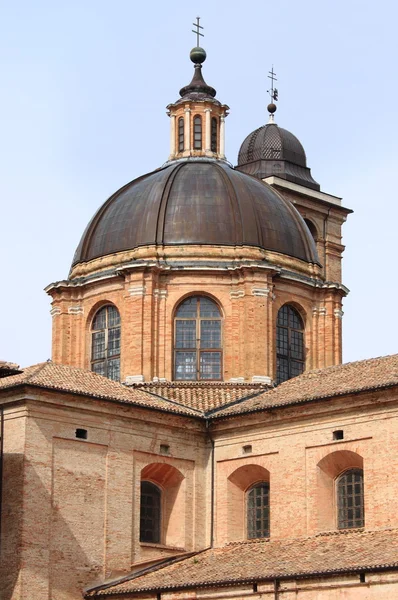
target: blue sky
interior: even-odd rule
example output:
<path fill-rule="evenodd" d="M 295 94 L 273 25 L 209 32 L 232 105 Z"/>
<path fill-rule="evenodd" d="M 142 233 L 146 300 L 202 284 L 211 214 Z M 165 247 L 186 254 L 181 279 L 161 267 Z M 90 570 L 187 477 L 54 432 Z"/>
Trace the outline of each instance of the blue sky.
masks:
<path fill-rule="evenodd" d="M 26 366 L 51 357 L 51 333 L 50 300 L 42 290 L 48 283 L 67 277 L 74 251 L 90 217 L 108 196 L 128 181 L 161 165 L 167 159 L 169 147 L 169 121 L 164 107 L 177 98 L 179 89 L 191 80 L 192 70 L 188 52 L 195 43 L 191 23 L 199 13 L 205 30 L 204 44 L 208 57 L 203 69 L 206 81 L 217 89 L 217 97 L 232 108 L 226 123 L 226 150 L 228 159 L 235 165 L 239 146 L 249 132 L 266 122 L 268 72 L 273 64 L 278 77 L 279 101 L 276 122 L 294 133 L 303 143 L 312 172 L 324 192 L 342 196 L 344 205 L 355 209 L 344 228 L 344 283 L 352 290 L 344 304 L 344 361 L 348 361 L 397 352 L 398 320 L 393 317 L 398 289 L 395 272 L 398 207 L 395 179 L 398 161 L 397 138 L 397 37 L 398 5 L 392 1 L 320 0 L 248 1 L 180 3 L 86 0 L 62 2 L 16 0 L 0 4 L 1 125 L 0 130 L 0 250 L 2 261 L 0 358 Z"/>

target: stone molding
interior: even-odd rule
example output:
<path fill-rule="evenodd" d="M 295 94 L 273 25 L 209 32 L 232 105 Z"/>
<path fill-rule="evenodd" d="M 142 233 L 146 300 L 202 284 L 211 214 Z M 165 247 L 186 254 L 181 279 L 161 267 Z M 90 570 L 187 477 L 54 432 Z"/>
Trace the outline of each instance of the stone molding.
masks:
<path fill-rule="evenodd" d="M 269 376 L 261 375 L 255 375 L 253 376 L 252 377 L 252 383 L 260 383 L 270 385 L 272 385 L 272 380 Z"/>
<path fill-rule="evenodd" d="M 265 287 L 266 288 L 252 288 L 252 295 L 255 296 L 263 296 L 267 297 L 269 294 L 271 290 L 269 288 Z"/>
<path fill-rule="evenodd" d="M 131 376 L 126 376 L 125 381 L 124 383 L 127 385 L 132 385 L 138 383 L 143 383 L 145 380 L 144 375 L 129 375 Z"/>
<path fill-rule="evenodd" d="M 344 314 L 343 310 L 336 308 L 334 311 L 334 316 L 337 318 L 343 319 L 342 318 Z"/>
<path fill-rule="evenodd" d="M 53 318 L 54 317 L 60 314 L 61 314 L 61 309 L 59 307 L 55 307 L 50 310 L 50 313 Z"/>
<path fill-rule="evenodd" d="M 234 383 L 244 383 L 244 377 L 233 377 L 229 379 L 229 382 Z"/>
<path fill-rule="evenodd" d="M 313 309 L 313 313 L 314 315 L 317 314 L 326 316 L 327 312 L 327 309 L 324 307 L 314 307 Z"/>
<path fill-rule="evenodd" d="M 83 314 L 84 312 L 84 310 L 82 306 L 78 305 L 74 305 L 69 307 L 68 308 L 68 314 L 75 315 Z"/>
<path fill-rule="evenodd" d="M 146 287 L 144 286 L 135 286 L 137 287 L 132 287 L 128 289 L 129 295 L 132 296 L 144 296 L 146 292 Z"/>
<path fill-rule="evenodd" d="M 231 299 L 235 299 L 240 298 L 245 296 L 245 292 L 242 290 L 232 290 L 231 289 L 230 294 Z"/>
<path fill-rule="evenodd" d="M 159 298 L 160 299 L 165 298 L 163 299 L 167 298 L 168 294 L 167 290 L 163 289 L 160 289 L 156 288 L 155 290 L 154 288 L 153 294 L 154 296 Z"/>

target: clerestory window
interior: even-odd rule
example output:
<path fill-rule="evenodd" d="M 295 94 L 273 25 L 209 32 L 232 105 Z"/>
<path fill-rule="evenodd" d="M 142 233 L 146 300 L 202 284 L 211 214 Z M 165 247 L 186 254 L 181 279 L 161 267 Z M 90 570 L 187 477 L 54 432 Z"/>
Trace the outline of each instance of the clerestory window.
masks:
<path fill-rule="evenodd" d="M 184 149 L 184 120 L 182 117 L 178 119 L 178 149 L 181 153 Z"/>
<path fill-rule="evenodd" d="M 200 296 L 188 298 L 181 303 L 177 310 L 175 318 L 175 334 L 174 343 L 175 353 L 174 375 L 176 380 L 185 380 L 189 381 L 200 380 L 222 380 L 222 320 L 220 311 L 216 303 L 208 298 Z"/>
<path fill-rule="evenodd" d="M 214 116 L 211 120 L 211 151 L 216 153 L 218 144 L 217 143 L 217 120 Z"/>
<path fill-rule="evenodd" d="M 341 474 L 336 481 L 337 503 L 338 513 L 337 517 L 339 529 L 344 529 L 355 528 L 364 526 L 364 496 L 363 473 L 363 469 L 350 469 Z"/>
<path fill-rule="evenodd" d="M 194 118 L 193 122 L 194 128 L 194 149 L 201 150 L 202 148 L 202 120 L 201 116 L 197 115 Z"/>
<path fill-rule="evenodd" d="M 301 316 L 293 306 L 286 304 L 279 309 L 277 319 L 276 339 L 277 369 L 277 384 L 281 383 L 304 372 L 305 367 L 304 344 L 304 325 Z"/>
<path fill-rule="evenodd" d="M 91 370 L 110 379 L 120 381 L 120 343 L 121 339 L 120 316 L 118 311 L 114 305 L 107 305 L 98 310 L 94 317 L 91 328 Z"/>
<path fill-rule="evenodd" d="M 247 498 L 247 536 L 249 539 L 269 537 L 270 533 L 269 497 L 269 482 L 262 482 L 256 484 L 249 489 L 246 494 Z"/>

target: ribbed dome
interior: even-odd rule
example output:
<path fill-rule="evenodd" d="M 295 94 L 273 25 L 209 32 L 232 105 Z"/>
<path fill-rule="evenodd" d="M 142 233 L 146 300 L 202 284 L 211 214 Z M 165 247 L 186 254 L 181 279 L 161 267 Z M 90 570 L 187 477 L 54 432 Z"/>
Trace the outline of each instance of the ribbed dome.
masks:
<path fill-rule="evenodd" d="M 269 186 L 252 177 L 233 169 L 223 162 L 212 160 L 191 160 L 176 161 L 129 183 L 108 199 L 89 224 L 75 253 L 73 265 L 118 252 L 149 245 L 175 245 L 254 246 L 292 256 L 310 262 L 318 262 L 314 241 L 306 225 L 296 209 Z"/>
<path fill-rule="evenodd" d="M 280 127 L 274 123 L 270 123 L 255 130 L 247 136 L 241 146 L 238 157 L 238 169 L 262 179 L 266 177 L 274 175 L 311 188 L 319 190 L 320 186 L 312 177 L 306 162 L 306 155 L 303 147 L 299 140 L 290 132 Z"/>

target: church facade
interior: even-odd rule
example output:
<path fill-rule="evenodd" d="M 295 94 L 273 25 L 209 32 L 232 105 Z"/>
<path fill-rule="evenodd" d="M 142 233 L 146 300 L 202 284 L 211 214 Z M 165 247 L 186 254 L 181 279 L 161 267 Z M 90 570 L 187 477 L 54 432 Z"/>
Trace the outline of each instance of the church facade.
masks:
<path fill-rule="evenodd" d="M 322 191 L 307 166 L 305 151 L 296 136 L 275 124 L 275 104 L 269 104 L 269 121 L 244 139 L 235 169 L 225 158 L 225 121 L 229 111 L 201 75 L 206 52 L 197 46 L 190 54 L 195 69 L 191 83 L 181 89 L 179 99 L 167 107 L 170 120 L 170 155 L 164 166 L 125 185 L 103 204 L 88 225 L 76 251 L 68 278 L 45 288 L 52 299 L 53 338 L 52 361 L 23 369 L 0 362 L 1 452 L 1 595 L 2 600 L 102 598 L 186 599 L 191 598 L 355 599 L 396 598 L 398 587 L 398 355 L 342 365 L 342 301 L 348 291 L 341 278 L 342 225 L 351 211 L 336 197 Z"/>

